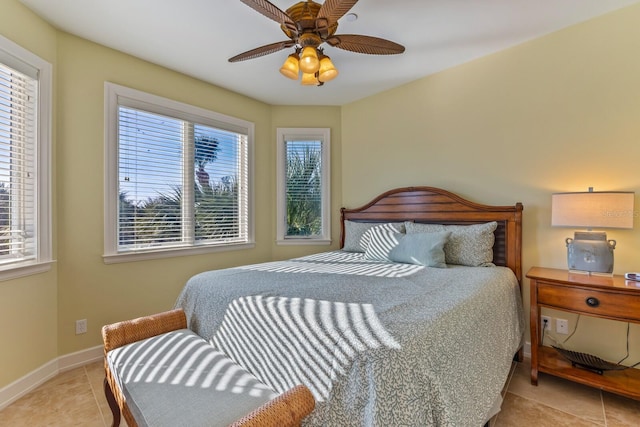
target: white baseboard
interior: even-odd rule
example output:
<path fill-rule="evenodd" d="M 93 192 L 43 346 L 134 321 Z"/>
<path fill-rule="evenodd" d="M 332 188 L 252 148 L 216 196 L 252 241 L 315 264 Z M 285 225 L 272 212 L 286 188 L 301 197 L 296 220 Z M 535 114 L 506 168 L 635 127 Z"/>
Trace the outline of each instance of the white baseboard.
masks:
<path fill-rule="evenodd" d="M 65 355 L 58 358 L 58 364 L 59 372 L 63 372 L 97 361 L 102 360 L 104 355 L 103 350 L 103 345 L 98 346 Z"/>
<path fill-rule="evenodd" d="M 0 389 L 0 410 L 1 410 L 55 376 L 60 373 L 66 371 L 103 359 L 103 347 L 102 345 L 62 356 L 50 361 L 8 385 Z"/>
<path fill-rule="evenodd" d="M 57 375 L 59 371 L 57 358 L 54 360 L 49 362 L 10 384 L 0 389 L 0 410 L 1 410 L 45 382 Z"/>

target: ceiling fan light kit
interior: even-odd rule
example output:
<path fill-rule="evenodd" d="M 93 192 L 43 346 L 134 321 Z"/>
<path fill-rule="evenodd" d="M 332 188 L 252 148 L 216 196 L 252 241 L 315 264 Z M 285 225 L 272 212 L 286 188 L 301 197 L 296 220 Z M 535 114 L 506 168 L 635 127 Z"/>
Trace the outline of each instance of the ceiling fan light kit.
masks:
<path fill-rule="evenodd" d="M 297 52 L 289 55 L 280 69 L 281 74 L 293 80 L 298 80 L 299 76 L 302 71 L 301 85 L 314 85 L 318 86 L 337 77 L 338 71 L 335 67 L 330 58 L 322 53 L 322 49 L 318 49 L 309 53 L 307 57 L 300 57 Z M 309 56 L 315 55 L 315 60 L 309 60 Z"/>
<path fill-rule="evenodd" d="M 281 74 L 296 81 L 302 73 L 301 84 L 320 86 L 338 76 L 338 71 L 329 57 L 325 55 L 320 45 L 325 42 L 330 46 L 353 52 L 369 54 L 386 55 L 403 53 L 405 49 L 402 45 L 380 38 L 362 35 L 335 35 L 338 25 L 338 19 L 344 16 L 359 0 L 326 0 L 322 5 L 311 0 L 301 1 L 288 8 L 285 13 L 267 0 L 240 0 L 245 4 L 267 17 L 279 23 L 282 30 L 290 40 L 268 44 L 231 57 L 228 62 L 236 62 L 256 58 L 294 46 L 295 52 L 289 55 L 280 69 Z"/>

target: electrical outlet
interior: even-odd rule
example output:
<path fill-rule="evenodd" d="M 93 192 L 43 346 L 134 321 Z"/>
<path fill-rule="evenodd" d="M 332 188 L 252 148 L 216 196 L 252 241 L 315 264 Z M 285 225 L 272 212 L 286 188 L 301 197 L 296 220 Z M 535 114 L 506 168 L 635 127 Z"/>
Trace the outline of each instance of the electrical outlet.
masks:
<path fill-rule="evenodd" d="M 81 334 L 83 334 L 87 332 L 87 319 L 82 319 L 80 320 L 76 320 L 75 327 L 75 331 L 76 335 Z"/>
<path fill-rule="evenodd" d="M 564 319 L 556 319 L 556 332 L 559 334 L 567 334 L 569 333 L 568 328 L 568 320 Z"/>
<path fill-rule="evenodd" d="M 549 316 L 543 315 L 541 316 L 540 317 L 540 321 L 541 323 L 540 328 L 541 332 L 543 330 L 549 331 L 553 328 L 551 328 L 551 324 L 552 318 Z M 546 321 L 546 328 L 545 325 L 545 319 Z"/>

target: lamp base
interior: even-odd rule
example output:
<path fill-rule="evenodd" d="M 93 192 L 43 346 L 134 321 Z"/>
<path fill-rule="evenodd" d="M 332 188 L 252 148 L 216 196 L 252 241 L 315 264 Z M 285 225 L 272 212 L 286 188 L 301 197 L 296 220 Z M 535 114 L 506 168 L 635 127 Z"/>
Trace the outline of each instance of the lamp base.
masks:
<path fill-rule="evenodd" d="M 580 270 L 570 269 L 568 270 L 570 274 L 577 274 L 589 276 L 609 277 L 613 277 L 613 273 L 605 272 L 597 272 Z"/>
<path fill-rule="evenodd" d="M 605 232 L 574 232 L 574 239 L 566 238 L 568 267 L 570 271 L 577 272 L 584 274 L 598 273 L 608 275 L 612 275 L 614 262 L 613 252 L 616 244 L 616 240 L 607 240 Z"/>

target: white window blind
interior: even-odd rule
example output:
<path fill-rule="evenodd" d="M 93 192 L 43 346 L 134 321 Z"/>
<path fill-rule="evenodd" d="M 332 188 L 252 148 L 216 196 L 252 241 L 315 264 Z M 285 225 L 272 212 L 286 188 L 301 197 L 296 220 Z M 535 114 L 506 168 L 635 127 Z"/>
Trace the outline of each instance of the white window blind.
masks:
<path fill-rule="evenodd" d="M 36 153 L 38 90 L 37 72 L 28 67 L 29 74 L 36 74 L 32 77 L 0 62 L 0 266 L 37 259 L 37 200 Z"/>
<path fill-rule="evenodd" d="M 123 105 L 119 105 L 118 113 L 118 252 L 150 249 L 243 243 L 248 241 L 248 134 L 194 121 Z"/>

